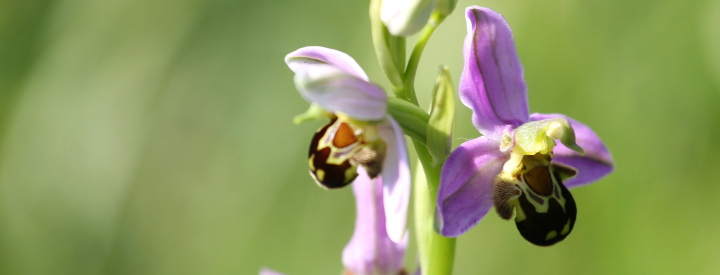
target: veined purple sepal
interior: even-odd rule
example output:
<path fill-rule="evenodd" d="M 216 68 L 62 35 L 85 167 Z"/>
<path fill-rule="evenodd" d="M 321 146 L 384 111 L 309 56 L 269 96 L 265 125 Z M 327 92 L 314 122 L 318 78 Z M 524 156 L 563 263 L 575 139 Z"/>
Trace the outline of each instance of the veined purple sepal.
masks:
<path fill-rule="evenodd" d="M 480 137 L 464 143 L 450 154 L 442 168 L 437 200 L 437 206 L 436 225 L 443 236 L 455 237 L 464 233 L 479 222 L 493 206 L 493 182 L 502 169 L 505 162 L 509 159 L 509 155 L 498 151 L 499 143 L 484 137 Z"/>
<path fill-rule="evenodd" d="M 497 140 L 502 133 L 503 128 L 509 125 L 514 128 L 528 121 L 529 114 L 527 99 L 527 89 L 523 74 L 523 69 L 516 51 L 510 27 L 501 15 L 490 9 L 476 6 L 466 8 L 466 14 L 468 33 L 465 40 L 464 49 L 464 66 L 460 81 L 459 91 L 462 102 L 473 110 L 473 123 L 480 131 L 484 135 Z"/>

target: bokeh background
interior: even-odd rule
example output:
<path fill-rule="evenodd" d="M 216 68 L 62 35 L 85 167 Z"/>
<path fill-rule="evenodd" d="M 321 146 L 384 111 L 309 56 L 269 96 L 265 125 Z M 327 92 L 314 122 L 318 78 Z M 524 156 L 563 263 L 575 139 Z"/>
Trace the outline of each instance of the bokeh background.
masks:
<path fill-rule="evenodd" d="M 0 274 L 254 274 L 263 266 L 291 274 L 338 274 L 342 267 L 340 253 L 351 236 L 355 213 L 351 190 L 325 191 L 317 188 L 307 173 L 306 152 L 309 140 L 322 121 L 293 126 L 291 118 L 308 107 L 293 87 L 292 75 L 283 62 L 284 55 L 304 45 L 323 45 L 352 54 L 375 82 L 389 87 L 374 57 L 368 25 L 367 1 L 299 1 L 161 0 L 81 1 L 24 0 L 0 2 Z M 434 34 L 422 59 L 417 86 L 424 107 L 439 65 L 448 65 L 456 82 L 462 66 L 461 45 L 465 34 L 464 7 L 475 4 L 488 6 L 504 14 L 513 28 L 529 88 L 531 112 L 561 112 L 592 126 L 612 151 L 618 170 L 598 183 L 573 190 L 580 214 L 572 236 L 554 247 L 540 248 L 523 241 L 512 224 L 491 214 L 458 240 L 455 274 L 720 274 L 720 52 L 720 0 L 673 1 L 497 0 L 461 1 L 456 11 Z M 468 109 L 458 104 L 454 145 L 479 135 L 471 124 Z"/>

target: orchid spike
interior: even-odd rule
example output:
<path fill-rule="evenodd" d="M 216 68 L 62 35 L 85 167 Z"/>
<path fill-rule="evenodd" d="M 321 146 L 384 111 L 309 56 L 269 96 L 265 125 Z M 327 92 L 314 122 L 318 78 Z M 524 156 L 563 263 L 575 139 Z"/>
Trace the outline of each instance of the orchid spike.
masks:
<path fill-rule="evenodd" d="M 393 241 L 401 242 L 405 233 L 407 211 L 410 189 L 410 178 L 405 139 L 402 130 L 398 124 L 387 112 L 387 97 L 383 89 L 369 80 L 366 74 L 355 60 L 344 52 L 322 47 L 312 46 L 298 49 L 286 56 L 285 60 L 290 69 L 295 73 L 294 81 L 301 96 L 313 105 L 325 111 L 331 121 L 314 135 L 309 150 L 309 162 L 310 174 L 321 187 L 331 189 L 345 186 L 353 182 L 358 176 L 358 166 L 362 166 L 371 178 L 381 177 L 384 188 L 384 205 L 388 235 Z"/>
<path fill-rule="evenodd" d="M 451 153 L 443 166 L 437 200 L 437 222 L 440 234 L 451 237 L 461 235 L 479 222 L 494 205 L 501 218 L 508 219 L 515 215 L 515 222 L 522 236 L 531 243 L 543 246 L 551 245 L 564 239 L 572 230 L 576 217 L 576 205 L 568 189 L 596 181 L 613 171 L 613 160 L 607 148 L 595 133 L 587 126 L 566 116 L 557 114 L 528 114 L 527 89 L 523 76 L 523 69 L 516 51 L 510 27 L 501 15 L 487 8 L 474 6 L 466 9 L 466 15 L 468 32 L 464 47 L 464 57 L 465 63 L 461 77 L 459 90 L 461 101 L 473 111 L 472 122 L 483 136 L 466 142 Z"/>

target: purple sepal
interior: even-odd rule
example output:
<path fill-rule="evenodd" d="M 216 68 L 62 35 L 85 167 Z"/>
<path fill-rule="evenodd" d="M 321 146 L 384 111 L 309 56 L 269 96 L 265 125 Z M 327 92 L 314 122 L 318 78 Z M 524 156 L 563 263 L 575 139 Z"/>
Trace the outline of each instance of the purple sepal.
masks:
<path fill-rule="evenodd" d="M 523 69 L 516 51 L 511 30 L 504 18 L 493 10 L 481 7 L 474 6 L 466 9 L 466 15 L 468 32 L 464 45 L 464 66 L 460 80 L 459 90 L 461 101 L 473 111 L 472 119 L 474 124 L 484 136 L 497 140 L 505 128 L 510 125 L 514 128 L 528 121 L 527 87 L 523 77 Z"/>
<path fill-rule="evenodd" d="M 509 155 L 499 151 L 499 143 L 485 137 L 480 137 L 463 143 L 451 153 L 442 169 L 438 194 L 436 221 L 442 235 L 450 237 L 455 237 L 464 233 L 479 222 L 493 206 L 493 182 L 502 169 L 505 162 L 509 159 Z"/>

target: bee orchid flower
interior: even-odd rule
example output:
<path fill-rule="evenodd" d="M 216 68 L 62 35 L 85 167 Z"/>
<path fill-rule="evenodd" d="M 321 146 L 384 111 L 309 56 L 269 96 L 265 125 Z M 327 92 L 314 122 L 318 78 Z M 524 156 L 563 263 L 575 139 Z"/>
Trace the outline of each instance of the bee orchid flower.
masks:
<path fill-rule="evenodd" d="M 363 167 L 370 179 L 381 178 L 383 185 L 383 193 L 387 232 L 391 239 L 396 242 L 402 241 L 406 226 L 406 218 L 410 189 L 410 175 L 404 134 L 397 122 L 387 113 L 387 96 L 381 87 L 369 81 L 368 77 L 356 61 L 346 53 L 323 47 L 311 46 L 299 49 L 287 55 L 285 60 L 290 69 L 295 73 L 294 81 L 301 96 L 320 109 L 330 118 L 330 122 L 319 130 L 312 138 L 308 154 L 310 174 L 321 187 L 330 189 L 343 187 L 353 182 L 358 176 L 358 166 Z"/>
<path fill-rule="evenodd" d="M 440 234 L 451 237 L 461 235 L 479 222 L 493 206 L 501 218 L 510 219 L 514 213 L 516 225 L 522 236 L 531 243 L 543 246 L 551 245 L 564 239 L 573 229 L 577 211 L 575 203 L 568 189 L 590 183 L 603 177 L 613 170 L 613 161 L 608 149 L 594 132 L 587 126 L 566 116 L 558 114 L 529 114 L 526 84 L 523 77 L 523 69 L 516 51 L 510 27 L 501 15 L 490 9 L 475 6 L 467 8 L 466 13 L 468 32 L 464 46 L 464 64 L 459 90 L 461 101 L 473 111 L 472 122 L 483 136 L 465 142 L 452 152 L 443 166 L 437 200 L 437 214 L 436 219 Z"/>

